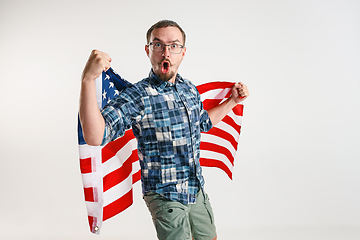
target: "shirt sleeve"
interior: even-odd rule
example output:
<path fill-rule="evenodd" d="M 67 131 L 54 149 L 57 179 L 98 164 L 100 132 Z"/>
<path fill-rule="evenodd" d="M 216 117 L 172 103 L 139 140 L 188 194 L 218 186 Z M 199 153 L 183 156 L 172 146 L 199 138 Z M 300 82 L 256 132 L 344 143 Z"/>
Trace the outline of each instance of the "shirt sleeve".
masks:
<path fill-rule="evenodd" d="M 207 111 L 203 107 L 203 103 L 202 103 L 200 94 L 194 84 L 193 86 L 195 89 L 197 97 L 199 103 L 200 121 L 200 131 L 203 132 L 208 132 L 212 127 L 213 126 L 210 118 Z"/>
<path fill-rule="evenodd" d="M 207 111 L 203 108 L 203 104 L 199 98 L 200 112 L 200 131 L 203 132 L 208 132 L 212 127 L 212 123 Z"/>
<path fill-rule="evenodd" d="M 123 136 L 125 133 L 125 131 L 131 128 L 132 124 L 138 117 L 141 113 L 141 101 L 138 92 L 134 91 L 137 90 L 131 87 L 120 93 L 120 95 L 112 100 L 109 104 L 104 107 L 101 113 L 105 121 L 105 127 L 102 144 L 103 145 L 116 139 Z"/>

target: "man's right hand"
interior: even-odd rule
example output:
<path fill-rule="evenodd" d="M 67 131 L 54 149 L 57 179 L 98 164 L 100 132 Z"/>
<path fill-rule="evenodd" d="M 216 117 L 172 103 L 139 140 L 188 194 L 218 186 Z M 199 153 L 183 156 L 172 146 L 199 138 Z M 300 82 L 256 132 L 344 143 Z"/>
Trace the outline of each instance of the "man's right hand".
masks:
<path fill-rule="evenodd" d="M 110 67 L 111 58 L 110 58 L 108 54 L 97 50 L 93 50 L 91 53 L 89 58 L 86 64 L 82 74 L 82 81 L 90 81 L 94 80 L 100 76 L 103 71 L 107 71 Z"/>

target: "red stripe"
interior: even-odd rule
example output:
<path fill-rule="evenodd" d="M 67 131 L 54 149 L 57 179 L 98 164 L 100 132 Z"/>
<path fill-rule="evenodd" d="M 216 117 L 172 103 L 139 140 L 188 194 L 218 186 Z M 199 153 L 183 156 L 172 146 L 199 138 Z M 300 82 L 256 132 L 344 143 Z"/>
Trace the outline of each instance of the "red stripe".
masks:
<path fill-rule="evenodd" d="M 200 94 L 202 94 L 210 90 L 221 89 L 230 88 L 235 84 L 231 82 L 223 82 L 217 81 L 219 82 L 214 82 L 206 83 L 196 86 Z"/>
<path fill-rule="evenodd" d="M 84 159 L 80 159 L 80 169 L 82 174 L 92 173 L 92 169 L 91 158 L 86 158 Z"/>
<path fill-rule="evenodd" d="M 126 131 L 123 137 L 117 139 L 117 140 L 110 142 L 105 146 L 102 149 L 102 160 L 103 164 L 105 162 L 114 156 L 115 156 L 118 151 L 122 148 L 131 140 L 135 138 L 131 129 Z"/>
<path fill-rule="evenodd" d="M 120 198 L 108 205 L 103 208 L 103 221 L 104 221 L 112 217 L 128 208 L 128 207 L 132 205 L 133 200 L 132 189 Z"/>
<path fill-rule="evenodd" d="M 203 134 L 208 134 L 212 135 L 217 136 L 231 143 L 235 150 L 237 150 L 238 142 L 231 134 L 219 128 L 215 127 L 213 127 L 207 132 Z"/>
<path fill-rule="evenodd" d="M 240 132 L 241 126 L 236 123 L 230 116 L 226 115 L 222 120 L 222 122 L 223 122 L 229 125 L 234 129 L 240 134 Z"/>
<path fill-rule="evenodd" d="M 94 193 L 94 189 L 91 187 L 87 188 L 84 188 L 84 191 L 85 201 L 92 202 L 96 201 L 95 200 Z"/>
<path fill-rule="evenodd" d="M 234 159 L 232 154 L 227 148 L 213 143 L 205 142 L 201 142 L 200 146 L 200 150 L 205 150 L 219 153 L 225 155 L 228 159 L 231 164 L 234 165 Z"/>
<path fill-rule="evenodd" d="M 91 232 L 95 233 L 96 231 L 95 232 L 95 228 L 97 225 L 97 218 L 88 215 L 88 220 Z"/>
<path fill-rule="evenodd" d="M 221 101 L 225 98 L 229 98 L 231 94 L 231 91 L 229 91 L 224 97 L 223 99 L 206 99 L 202 102 L 203 104 L 203 108 L 206 110 L 208 110 L 219 105 Z"/>
<path fill-rule="evenodd" d="M 205 99 L 203 102 L 203 108 L 206 110 L 208 110 L 219 105 L 222 100 L 223 99 Z M 244 106 L 242 104 L 238 104 L 231 110 L 233 111 L 235 115 L 239 116 L 243 116 L 243 110 Z M 225 98 L 228 98 L 230 96 L 225 96 Z"/>
<path fill-rule="evenodd" d="M 137 154 L 137 150 L 133 150 L 131 156 L 127 159 L 126 159 L 121 167 L 115 170 L 103 177 L 103 192 L 104 192 L 117 185 L 126 179 L 132 172 L 132 164 L 133 160 L 138 158 Z"/>
<path fill-rule="evenodd" d="M 233 109 L 232 109 L 235 114 L 239 116 L 243 116 L 243 110 L 244 106 L 241 104 L 236 105 Z"/>
<path fill-rule="evenodd" d="M 200 158 L 200 162 L 201 166 L 210 167 L 217 167 L 221 169 L 226 172 L 226 173 L 232 181 L 232 173 L 230 169 L 222 162 L 217 160 L 205 158 Z"/>
<path fill-rule="evenodd" d="M 207 99 L 203 101 L 203 108 L 206 110 L 208 110 L 214 107 L 219 105 L 219 103 L 223 100 L 217 99 Z"/>
<path fill-rule="evenodd" d="M 138 172 L 134 173 L 132 176 L 133 180 L 132 178 L 133 181 L 133 184 L 140 180 L 141 178 L 141 172 L 139 168 Z"/>

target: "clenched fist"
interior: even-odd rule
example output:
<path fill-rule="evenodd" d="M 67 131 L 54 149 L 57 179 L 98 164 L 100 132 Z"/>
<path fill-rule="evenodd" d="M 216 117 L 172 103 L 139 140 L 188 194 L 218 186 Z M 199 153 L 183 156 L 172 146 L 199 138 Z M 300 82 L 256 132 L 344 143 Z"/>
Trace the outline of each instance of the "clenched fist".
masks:
<path fill-rule="evenodd" d="M 232 88 L 232 94 L 231 98 L 237 103 L 238 103 L 244 100 L 249 96 L 249 92 L 246 85 L 240 82 L 235 84 L 234 84 Z"/>
<path fill-rule="evenodd" d="M 97 50 L 93 50 L 86 64 L 82 74 L 82 80 L 85 81 L 90 81 L 94 80 L 100 76 L 103 71 L 107 71 L 110 67 L 111 58 L 110 58 L 108 54 Z"/>

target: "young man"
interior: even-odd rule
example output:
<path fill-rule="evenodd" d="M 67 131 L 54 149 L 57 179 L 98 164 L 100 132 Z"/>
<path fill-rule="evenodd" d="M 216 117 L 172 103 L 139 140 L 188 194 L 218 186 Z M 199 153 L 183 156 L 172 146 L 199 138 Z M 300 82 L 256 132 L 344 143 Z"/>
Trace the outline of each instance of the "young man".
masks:
<path fill-rule="evenodd" d="M 199 162 L 200 148 L 200 133 L 208 131 L 211 127 L 220 121 L 235 105 L 247 98 L 249 94 L 246 86 L 241 83 L 234 84 L 231 97 L 218 106 L 207 111 L 203 109 L 199 94 L 195 86 L 189 81 L 181 77 L 178 73 L 178 69 L 186 53 L 185 41 L 186 35 L 179 25 L 173 21 L 163 20 L 153 25 L 147 32 L 147 43 L 145 50 L 152 66 L 149 77 L 124 90 L 100 112 L 97 106 L 94 80 L 110 67 L 111 58 L 107 54 L 93 49 L 83 72 L 80 99 L 80 117 L 85 141 L 90 145 L 102 145 L 123 135 L 126 129 L 132 128 L 134 134 L 138 141 L 138 155 L 140 160 L 142 187 L 145 201 L 152 216 L 157 233 L 159 239 L 217 239 L 212 210 L 207 195 L 203 192 L 204 182 Z"/>

